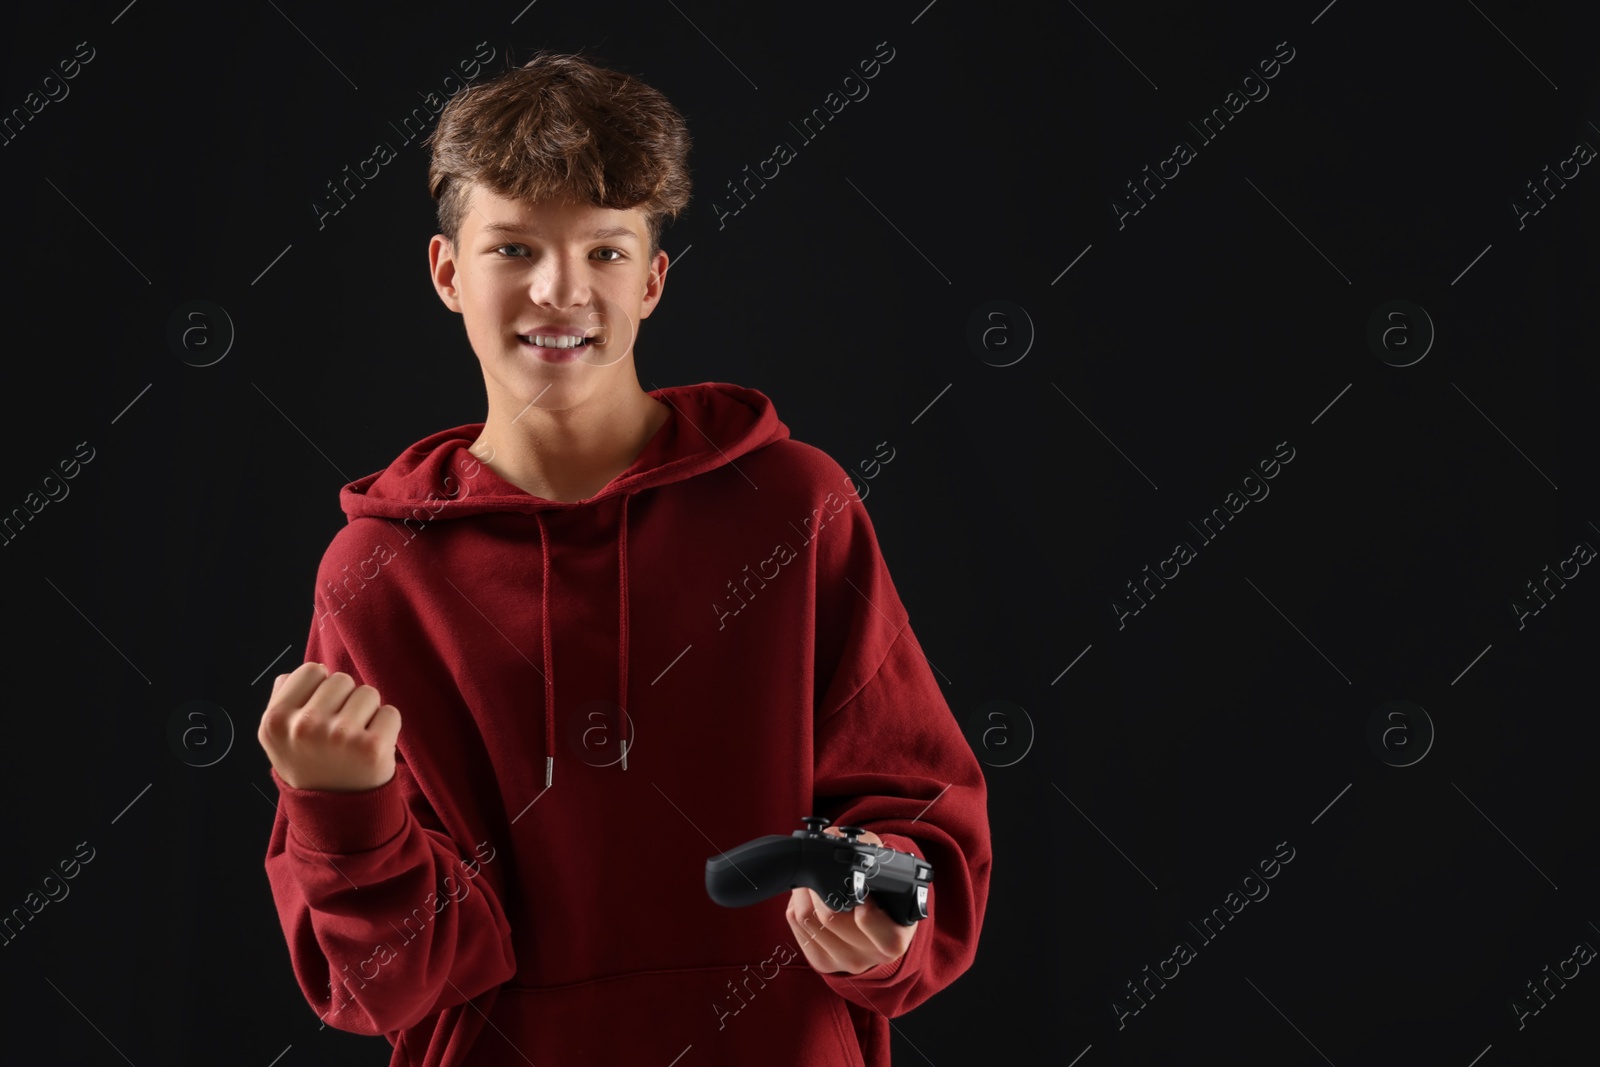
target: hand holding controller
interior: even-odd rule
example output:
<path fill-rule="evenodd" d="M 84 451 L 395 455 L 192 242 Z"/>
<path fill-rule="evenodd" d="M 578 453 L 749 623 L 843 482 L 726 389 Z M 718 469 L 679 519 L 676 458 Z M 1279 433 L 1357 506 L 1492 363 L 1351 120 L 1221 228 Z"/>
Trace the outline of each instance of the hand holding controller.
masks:
<path fill-rule="evenodd" d="M 788 835 L 770 835 L 752 840 L 706 861 L 706 890 L 713 901 L 727 907 L 745 907 L 800 887 L 812 888 L 834 912 L 849 911 L 866 900 L 869 890 L 888 916 L 907 927 L 928 916 L 927 900 L 934 870 L 927 861 L 885 846 L 876 846 L 856 840 L 864 831 L 858 827 L 838 827 L 842 837 L 822 833 L 830 820 L 809 815 L 801 820 L 808 828 Z"/>

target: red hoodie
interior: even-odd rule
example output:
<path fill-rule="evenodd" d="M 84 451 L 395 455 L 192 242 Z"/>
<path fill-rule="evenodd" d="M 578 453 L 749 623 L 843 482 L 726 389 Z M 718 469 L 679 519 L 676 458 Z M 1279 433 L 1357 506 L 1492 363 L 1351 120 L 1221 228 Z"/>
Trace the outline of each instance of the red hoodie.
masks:
<path fill-rule="evenodd" d="M 403 715 L 393 779 L 360 793 L 292 789 L 272 770 L 280 798 L 265 865 L 301 991 L 331 1027 L 389 1039 L 395 1066 L 460 1067 L 615 1065 L 888 1065 L 890 1023 L 963 974 L 975 957 L 992 868 L 985 781 L 912 632 L 853 480 L 823 451 L 794 440 L 762 392 L 711 381 L 650 392 L 673 411 L 629 468 L 582 502 L 545 501 L 505 481 L 469 451 L 483 424 L 462 425 L 422 439 L 386 468 L 341 488 L 348 523 L 334 536 L 319 568 L 306 658 L 372 686 Z M 792 833 L 810 813 L 865 828 L 934 865 L 929 911 L 902 958 L 858 975 L 820 974 L 807 962 L 785 917 L 789 892 L 740 910 L 717 906 L 704 890 L 705 859 L 757 836 Z"/>

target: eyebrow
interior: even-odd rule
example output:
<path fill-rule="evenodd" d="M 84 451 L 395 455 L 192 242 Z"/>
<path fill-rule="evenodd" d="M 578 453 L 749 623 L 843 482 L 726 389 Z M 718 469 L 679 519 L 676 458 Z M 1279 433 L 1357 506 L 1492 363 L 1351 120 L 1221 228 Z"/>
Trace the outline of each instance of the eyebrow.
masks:
<path fill-rule="evenodd" d="M 487 234 L 518 235 L 525 233 L 537 236 L 543 236 L 536 226 L 523 226 L 510 222 L 490 222 L 484 226 L 482 232 Z M 600 240 L 624 237 L 630 237 L 638 241 L 638 235 L 632 230 L 623 226 L 612 226 L 599 228 L 591 234 L 591 238 Z"/>

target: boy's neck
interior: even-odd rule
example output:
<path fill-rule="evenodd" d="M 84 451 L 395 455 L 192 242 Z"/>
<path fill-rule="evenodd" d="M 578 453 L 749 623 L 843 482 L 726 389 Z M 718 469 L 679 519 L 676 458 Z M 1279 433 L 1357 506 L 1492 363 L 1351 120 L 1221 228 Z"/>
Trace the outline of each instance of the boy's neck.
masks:
<path fill-rule="evenodd" d="M 520 414 L 503 415 L 492 409 L 472 450 L 501 478 L 535 496 L 548 500 L 569 502 L 591 498 L 633 463 L 671 413 L 671 409 L 636 386 L 617 403 L 597 411 L 592 403 L 573 410 L 547 411 L 530 405 Z"/>

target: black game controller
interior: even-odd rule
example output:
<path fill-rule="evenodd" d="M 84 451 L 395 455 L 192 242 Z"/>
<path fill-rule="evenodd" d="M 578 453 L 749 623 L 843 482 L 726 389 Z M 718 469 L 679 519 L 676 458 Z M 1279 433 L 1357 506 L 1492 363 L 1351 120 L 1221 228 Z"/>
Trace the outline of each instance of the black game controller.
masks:
<path fill-rule="evenodd" d="M 706 860 L 706 889 L 713 902 L 732 908 L 752 905 L 800 886 L 815 890 L 833 912 L 849 911 L 866 900 L 869 890 L 888 915 L 905 927 L 927 917 L 927 899 L 934 872 L 931 864 L 908 853 L 857 841 L 863 829 L 851 826 L 839 827 L 842 837 L 822 833 L 830 820 L 811 815 L 800 819 L 807 827 L 788 836 L 768 834 Z"/>

